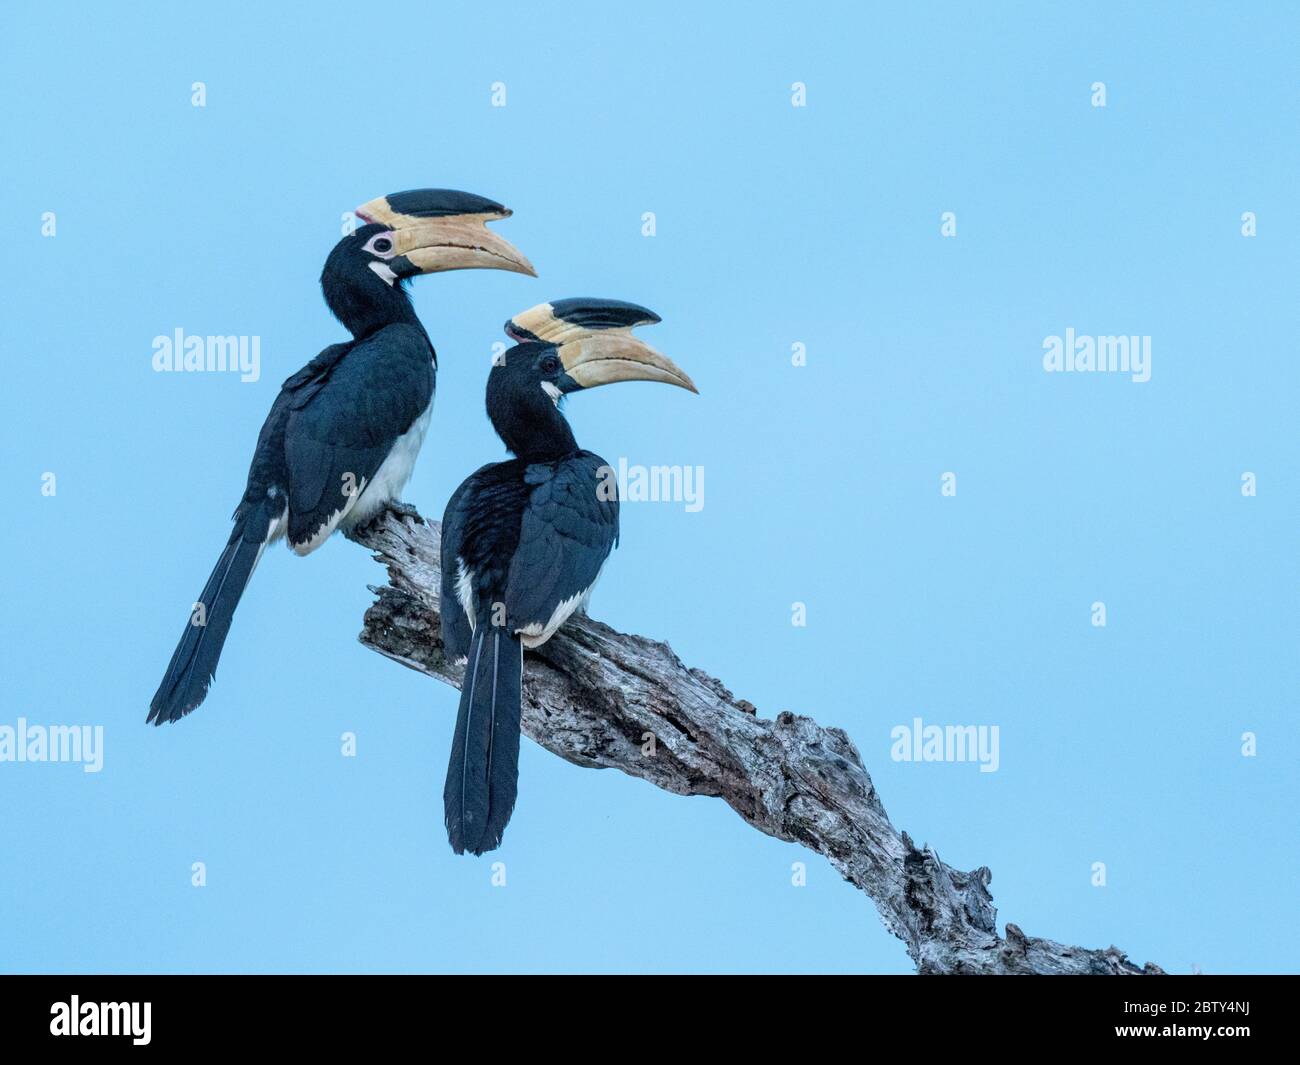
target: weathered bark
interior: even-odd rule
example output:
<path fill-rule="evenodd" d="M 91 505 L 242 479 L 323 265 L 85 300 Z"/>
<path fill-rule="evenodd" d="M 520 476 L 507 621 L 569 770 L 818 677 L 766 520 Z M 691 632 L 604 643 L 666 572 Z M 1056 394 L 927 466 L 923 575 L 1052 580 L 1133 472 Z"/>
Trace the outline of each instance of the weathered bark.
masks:
<path fill-rule="evenodd" d="M 675 794 L 719 796 L 752 826 L 776 838 L 801 844 L 825 856 L 842 875 L 872 898 L 886 927 L 902 941 L 920 973 L 1043 974 L 1155 974 L 1163 971 L 1152 963 L 1138 968 L 1118 948 L 1086 949 L 1026 935 L 1012 923 L 998 936 L 988 867 L 964 873 L 946 865 L 929 845 L 921 848 L 892 825 L 853 743 L 843 731 L 785 711 L 773 719 L 759 718 L 753 705 L 734 696 L 720 681 L 681 662 L 666 643 L 617 632 L 594 619 L 575 615 L 556 636 L 526 658 L 522 730 L 542 747 L 578 765 L 595 768 L 614 767 Z M 409 667 L 458 687 L 464 669 L 447 658 L 442 647 L 439 611 L 439 525 L 390 512 L 353 536 L 387 566 L 390 581 L 367 611 L 360 640 L 365 645 Z"/>

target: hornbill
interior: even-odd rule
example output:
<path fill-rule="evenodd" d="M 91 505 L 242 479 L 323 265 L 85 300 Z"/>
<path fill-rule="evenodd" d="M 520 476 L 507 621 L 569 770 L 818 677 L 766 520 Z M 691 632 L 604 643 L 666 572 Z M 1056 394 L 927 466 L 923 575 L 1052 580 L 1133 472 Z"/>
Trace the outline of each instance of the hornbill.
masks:
<path fill-rule="evenodd" d="M 661 321 L 657 315 L 638 304 L 581 297 L 539 305 L 508 321 L 505 332 L 518 343 L 493 362 L 486 389 L 487 411 L 493 427 L 515 459 L 484 466 L 463 482 L 448 502 L 442 526 L 441 557 L 442 634 L 448 655 L 467 660 L 444 795 L 446 826 L 454 852 L 481 854 L 498 846 L 516 800 L 524 649 L 542 645 L 586 600 L 619 534 L 618 491 L 613 471 L 601 457 L 580 448 L 560 407 L 565 395 L 615 381 L 649 380 L 697 391 L 692 381 L 671 361 L 631 335 L 634 326 Z"/>
<path fill-rule="evenodd" d="M 409 478 L 429 422 L 436 376 L 436 354 L 404 287 L 416 275 L 457 269 L 486 268 L 536 275 L 529 261 L 513 246 L 486 228 L 487 221 L 509 217 L 511 212 L 491 199 L 455 190 L 421 189 L 380 197 L 355 211 L 363 224 L 336 244 L 323 267 L 321 284 L 326 305 L 353 337 L 350 341 L 330 345 L 284 383 L 258 436 L 243 497 L 233 515 L 234 529 L 192 613 L 150 706 L 148 721 L 159 725 L 180 719 L 201 704 L 212 680 L 237 604 L 266 546 L 284 536 L 295 553 L 306 556 L 338 529 L 347 530 L 371 520 L 398 497 Z"/>

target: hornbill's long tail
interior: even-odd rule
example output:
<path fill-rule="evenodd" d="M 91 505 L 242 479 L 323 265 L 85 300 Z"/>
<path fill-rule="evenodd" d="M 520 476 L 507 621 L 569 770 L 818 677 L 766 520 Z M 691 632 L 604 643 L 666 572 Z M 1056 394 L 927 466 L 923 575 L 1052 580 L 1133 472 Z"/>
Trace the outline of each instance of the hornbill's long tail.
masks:
<path fill-rule="evenodd" d="M 522 643 L 504 628 L 480 624 L 471 642 L 444 793 L 445 815 L 450 843 L 456 853 L 482 854 L 498 847 L 516 801 L 520 736 L 522 684 Z"/>
<path fill-rule="evenodd" d="M 269 538 L 271 522 L 265 507 L 259 507 L 237 518 L 235 528 L 191 613 L 189 621 L 168 666 L 165 676 L 151 702 L 147 723 L 161 724 L 178 720 L 202 704 L 213 678 L 236 608 Z"/>

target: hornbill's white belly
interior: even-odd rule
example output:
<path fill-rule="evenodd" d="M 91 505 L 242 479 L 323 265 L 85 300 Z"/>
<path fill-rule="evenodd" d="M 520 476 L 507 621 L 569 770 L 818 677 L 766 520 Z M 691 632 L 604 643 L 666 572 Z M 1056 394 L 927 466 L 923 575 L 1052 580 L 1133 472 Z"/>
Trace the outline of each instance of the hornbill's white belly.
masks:
<path fill-rule="evenodd" d="M 557 604 L 549 620 L 545 623 L 535 622 L 517 630 L 523 645 L 528 648 L 534 648 L 544 644 L 575 611 L 585 608 L 591 594 L 594 584 Z"/>
<path fill-rule="evenodd" d="M 367 522 L 386 507 L 389 501 L 398 500 L 411 476 L 430 422 L 433 404 L 431 399 L 429 406 L 417 418 L 409 430 L 398 439 L 370 482 L 366 483 L 354 505 L 342 514 L 337 523 L 345 529 Z"/>
<path fill-rule="evenodd" d="M 536 622 L 515 630 L 523 646 L 530 649 L 543 645 L 574 612 L 586 613 L 593 589 L 600 576 L 599 570 L 596 579 L 587 587 L 573 596 L 558 603 L 546 623 Z M 456 595 L 473 631 L 476 627 L 473 586 L 474 574 L 466 566 L 463 559 L 458 557 L 457 564 Z"/>

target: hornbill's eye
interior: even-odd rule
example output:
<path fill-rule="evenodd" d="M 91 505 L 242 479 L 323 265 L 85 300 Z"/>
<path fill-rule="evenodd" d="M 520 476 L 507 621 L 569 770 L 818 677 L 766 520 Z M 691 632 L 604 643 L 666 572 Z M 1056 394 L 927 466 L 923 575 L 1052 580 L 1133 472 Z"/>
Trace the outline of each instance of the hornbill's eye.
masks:
<path fill-rule="evenodd" d="M 560 358 L 553 354 L 544 357 L 540 363 L 540 369 L 544 374 L 551 375 L 558 373 L 562 365 Z"/>
<path fill-rule="evenodd" d="M 385 237 L 379 237 L 374 242 L 373 247 L 374 251 L 381 253 L 385 253 L 391 250 L 393 246 L 391 240 Z"/>

